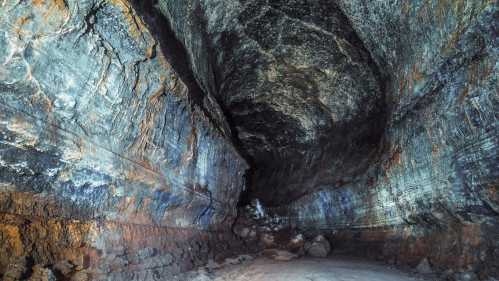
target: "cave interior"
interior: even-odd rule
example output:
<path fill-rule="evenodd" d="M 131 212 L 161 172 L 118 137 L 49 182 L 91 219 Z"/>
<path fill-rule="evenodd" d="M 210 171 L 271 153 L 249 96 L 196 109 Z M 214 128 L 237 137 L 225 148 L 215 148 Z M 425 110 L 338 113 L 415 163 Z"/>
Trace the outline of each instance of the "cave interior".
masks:
<path fill-rule="evenodd" d="M 433 280 L 499 280 L 499 178 L 498 97 L 499 15 L 496 0 L 135 0 L 5 0 L 0 2 L 0 277 L 4 280 L 232 280 L 236 281 L 271 280 Z"/>

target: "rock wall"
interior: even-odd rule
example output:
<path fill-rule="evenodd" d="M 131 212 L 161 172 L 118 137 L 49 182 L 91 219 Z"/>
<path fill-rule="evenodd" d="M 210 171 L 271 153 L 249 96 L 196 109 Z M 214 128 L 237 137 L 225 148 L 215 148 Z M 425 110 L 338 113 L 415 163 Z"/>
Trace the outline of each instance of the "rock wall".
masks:
<path fill-rule="evenodd" d="M 426 257 L 434 268 L 452 275 L 456 272 L 474 272 L 477 278 L 499 275 L 499 250 L 498 133 L 497 61 L 499 48 L 497 42 L 498 14 L 496 1 L 337 1 L 378 64 L 388 77 L 387 98 L 390 109 L 386 130 L 380 147 L 381 159 L 372 163 L 366 173 L 357 177 L 353 182 L 339 185 L 333 184 L 319 192 L 303 197 L 289 205 L 276 208 L 275 212 L 286 218 L 292 224 L 304 228 L 329 232 L 337 247 L 352 252 L 363 253 L 393 262 L 414 266 Z"/>
<path fill-rule="evenodd" d="M 248 166 L 232 145 L 227 124 L 216 103 L 200 101 L 174 70 L 166 57 L 168 49 L 150 30 L 127 1 L 96 0 L 76 1 L 41 0 L 23 1 L 6 0 L 0 2 L 0 274 L 6 280 L 24 279 L 47 267 L 59 278 L 154 280 L 192 268 L 217 254 L 223 255 L 236 242 L 230 232 L 237 201 L 244 186 L 243 175 Z"/>
<path fill-rule="evenodd" d="M 169 20 L 173 30 L 188 52 L 195 78 L 219 100 L 239 138 L 240 146 L 252 164 L 253 174 L 250 197 L 257 197 L 273 207 L 273 212 L 293 226 L 311 231 L 328 232 L 338 248 L 414 266 L 426 257 L 435 270 L 453 272 L 472 272 L 480 278 L 497 275 L 499 269 L 498 170 L 497 69 L 498 47 L 497 43 L 498 17 L 496 1 L 383 1 L 308 1 L 258 1 L 190 0 L 186 1 L 158 1 L 158 8 Z"/>
<path fill-rule="evenodd" d="M 385 124 L 385 103 L 382 76 L 373 60 L 336 4 L 327 0 L 313 1 L 279 1 L 177 0 L 171 1 L 158 1 L 158 9 L 169 21 L 173 30 L 188 52 L 194 75 L 201 85 L 216 98 L 227 116 L 237 138 L 239 147 L 251 164 L 253 173 L 249 185 L 252 194 L 258 197 L 267 204 L 278 205 L 316 190 L 329 183 L 347 181 L 366 168 L 369 159 L 375 151 Z"/>

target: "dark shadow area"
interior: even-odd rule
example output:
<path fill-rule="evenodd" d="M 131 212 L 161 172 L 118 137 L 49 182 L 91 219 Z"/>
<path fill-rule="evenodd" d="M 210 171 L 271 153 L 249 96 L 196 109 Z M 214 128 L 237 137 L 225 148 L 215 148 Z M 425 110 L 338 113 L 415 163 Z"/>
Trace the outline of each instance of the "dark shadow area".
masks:
<path fill-rule="evenodd" d="M 204 93 L 203 92 L 192 73 L 188 55 L 182 44 L 176 37 L 167 19 L 155 7 L 157 1 L 153 0 L 133 0 L 132 4 L 137 12 L 148 26 L 149 29 L 156 40 L 160 43 L 161 49 L 167 60 L 172 66 L 175 72 L 180 76 L 181 80 L 185 83 L 189 90 L 189 95 L 192 101 L 197 105 L 202 106 Z"/>
<path fill-rule="evenodd" d="M 314 143 L 302 144 L 296 142 L 297 135 L 286 135 L 287 130 L 291 133 L 301 131 L 295 127 L 295 121 L 273 110 L 258 111 L 258 115 L 249 115 L 242 118 L 232 113 L 256 106 L 252 100 L 240 104 L 226 103 L 218 99 L 231 93 L 219 93 L 221 77 L 214 60 L 217 52 L 210 44 L 209 36 L 202 27 L 208 25 L 204 14 L 198 6 L 193 12 L 193 25 L 199 27 L 195 30 L 203 39 L 208 54 L 214 54 L 208 60 L 211 70 L 209 74 L 214 83 L 212 97 L 220 107 L 231 132 L 230 137 L 233 144 L 250 166 L 245 176 L 247 189 L 242 193 L 239 202 L 240 206 L 246 205 L 254 198 L 259 198 L 268 206 L 278 206 L 298 199 L 317 190 L 319 186 L 340 186 L 366 171 L 371 164 L 378 162 L 383 152 L 383 138 L 389 111 L 387 89 L 388 75 L 381 70 L 372 58 L 362 41 L 351 27 L 351 24 L 339 9 L 335 10 L 338 24 L 349 27 L 347 31 L 341 33 L 357 51 L 371 70 L 378 84 L 381 94 L 375 105 L 376 110 L 371 112 L 367 123 L 363 116 L 345 123 L 341 121 L 327 124 L 321 129 L 320 136 Z M 136 1 L 133 4 L 137 12 L 148 26 L 153 35 L 160 44 L 162 52 L 188 88 L 191 101 L 202 109 L 216 127 L 221 125 L 206 106 L 205 101 L 208 89 L 204 89 L 196 78 L 188 52 L 173 30 L 170 22 L 161 12 L 157 6 L 157 0 Z M 262 145 L 258 140 L 253 143 L 239 139 L 237 127 L 242 127 L 250 131 L 258 132 L 272 140 L 279 141 L 271 144 L 275 148 L 267 152 L 261 149 Z M 229 53 L 229 48 L 240 40 L 234 35 L 220 47 Z M 303 152 L 313 157 L 310 163 L 304 161 Z M 230 37 L 231 33 L 223 33 L 223 38 Z M 300 188 L 292 182 L 301 183 Z M 290 143 L 280 143 L 281 139 Z"/>
<path fill-rule="evenodd" d="M 210 119 L 214 126 L 219 126 L 209 109 L 205 108 L 204 99 L 206 94 L 194 76 L 192 69 L 192 63 L 186 50 L 183 45 L 177 38 L 168 20 L 159 10 L 156 6 L 158 0 L 133 0 L 132 4 L 138 14 L 144 20 L 155 39 L 160 43 L 161 49 L 167 60 L 172 66 L 175 71 L 188 88 L 188 93 L 191 101 L 197 106 L 199 106 Z M 217 100 L 218 105 L 222 110 L 226 122 L 227 122 L 232 133 L 230 136 L 232 143 L 241 156 L 246 160 L 250 167 L 245 174 L 246 186 L 249 187 L 253 185 L 252 181 L 254 172 L 254 162 L 251 156 L 241 148 L 241 143 L 237 136 L 234 121 L 229 111 Z M 250 202 L 252 195 L 248 187 L 241 195 L 239 205 L 243 206 Z M 196 24 L 204 24 L 205 21 L 200 14 Z M 216 81 L 218 76 L 215 70 L 213 74 Z"/>

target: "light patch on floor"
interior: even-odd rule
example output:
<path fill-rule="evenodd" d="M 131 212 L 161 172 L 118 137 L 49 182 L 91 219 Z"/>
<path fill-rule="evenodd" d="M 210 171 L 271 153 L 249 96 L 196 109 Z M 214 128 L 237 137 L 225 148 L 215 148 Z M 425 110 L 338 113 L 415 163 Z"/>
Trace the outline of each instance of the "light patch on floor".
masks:
<path fill-rule="evenodd" d="M 199 276 L 191 280 L 207 281 L 211 280 L 218 281 L 405 281 L 428 280 L 390 267 L 381 263 L 372 262 L 350 258 L 338 257 L 324 259 L 308 258 L 302 258 L 285 262 L 272 260 L 264 257 L 260 257 L 253 260 L 247 261 L 237 265 L 229 265 L 216 270 L 212 273 L 200 272 Z"/>

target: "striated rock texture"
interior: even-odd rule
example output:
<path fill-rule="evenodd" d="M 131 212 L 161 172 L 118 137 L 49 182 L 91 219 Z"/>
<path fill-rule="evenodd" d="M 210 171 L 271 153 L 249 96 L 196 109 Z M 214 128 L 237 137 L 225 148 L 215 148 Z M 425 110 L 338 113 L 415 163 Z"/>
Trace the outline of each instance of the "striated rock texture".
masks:
<path fill-rule="evenodd" d="M 499 233 L 498 106 L 498 58 L 499 50 L 497 35 L 499 25 L 496 1 L 439 1 L 337 1 L 340 7 L 374 59 L 388 78 L 386 87 L 389 112 L 386 128 L 379 150 L 381 157 L 370 164 L 369 170 L 350 181 L 339 184 L 331 183 L 327 188 L 275 209 L 276 213 L 286 218 L 292 224 L 304 228 L 329 232 L 337 247 L 359 253 L 364 253 L 395 262 L 415 266 L 425 258 L 439 271 L 450 269 L 447 273 L 458 272 L 471 272 L 480 278 L 499 275 Z"/>
<path fill-rule="evenodd" d="M 153 280 L 186 270 L 224 252 L 235 243 L 230 231 L 237 201 L 244 186 L 243 175 L 248 166 L 232 145 L 227 124 L 216 104 L 194 94 L 174 70 L 166 58 L 168 50 L 149 30 L 127 1 L 96 0 L 76 1 L 43 0 L 23 1 L 0 1 L 0 273 L 7 281 L 52 273 L 58 277 L 99 280 Z"/>
<path fill-rule="evenodd" d="M 230 232 L 240 195 L 247 185 L 241 204 L 256 198 L 264 203 L 273 218 L 308 235 L 323 233 L 332 243 L 333 251 L 348 251 L 414 267 L 422 263 L 452 279 L 484 279 L 499 275 L 498 55 L 499 14 L 495 0 L 136 0 L 2 0 L 0 6 L 0 274 L 8 280 L 36 278 L 135 280 L 168 279 L 171 274 L 181 272 L 240 246 Z"/>
<path fill-rule="evenodd" d="M 381 76 L 376 65 L 336 4 L 330 1 L 249 1 L 217 0 L 175 0 L 171 1 L 158 1 L 157 7 L 169 20 L 172 29 L 185 47 L 191 62 L 194 76 L 205 91 L 215 97 L 226 113 L 238 139 L 239 146 L 252 164 L 253 174 L 250 180 L 253 194 L 268 204 L 279 204 L 296 198 L 334 182 L 350 181 L 353 176 L 366 167 L 368 160 L 375 149 L 383 130 L 386 107 Z"/>
<path fill-rule="evenodd" d="M 273 208 L 274 214 L 302 229 L 326 232 L 338 247 L 414 266 L 426 258 L 435 269 L 449 272 L 472 272 L 481 278 L 499 274 L 498 119 L 498 68 L 498 14 L 496 1 L 449 1 L 445 0 L 419 1 L 376 0 L 371 1 L 313 0 L 274 1 L 270 0 L 159 0 L 156 7 L 170 22 L 171 27 L 187 51 L 195 78 L 205 91 L 212 94 L 220 103 L 237 135 L 239 146 L 252 165 L 253 176 L 250 180 L 250 197 L 257 197 Z"/>

